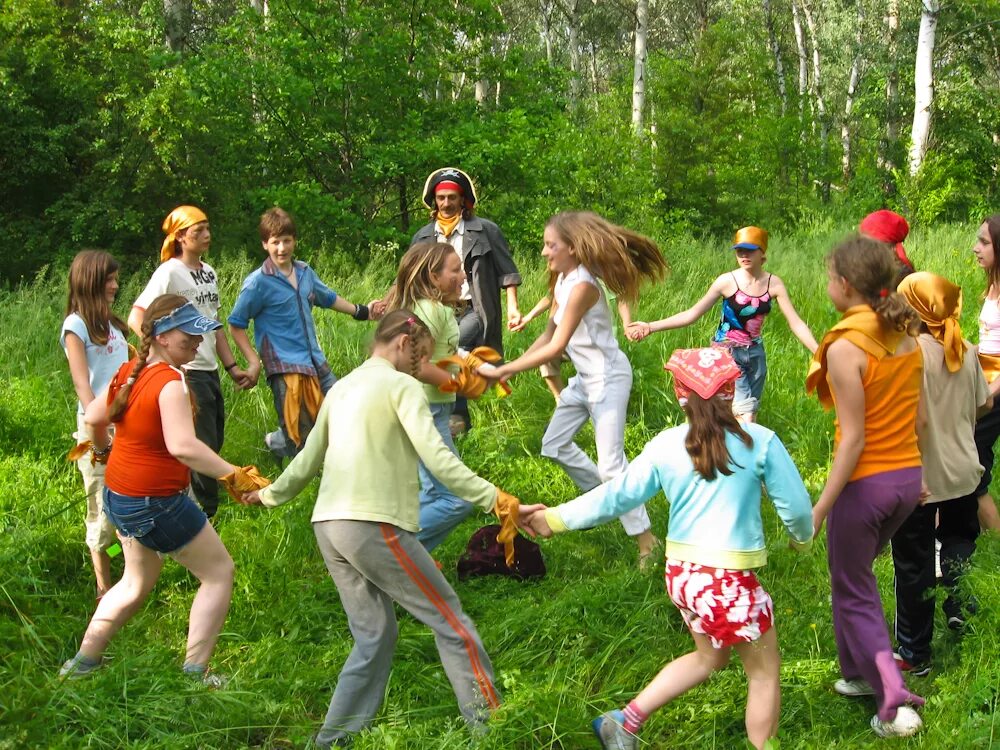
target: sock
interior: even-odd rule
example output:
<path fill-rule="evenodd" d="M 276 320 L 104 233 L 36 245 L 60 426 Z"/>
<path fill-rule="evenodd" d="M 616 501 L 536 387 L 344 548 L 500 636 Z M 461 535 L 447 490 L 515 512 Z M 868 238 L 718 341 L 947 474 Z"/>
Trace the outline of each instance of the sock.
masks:
<path fill-rule="evenodd" d="M 204 676 L 207 670 L 207 665 L 192 663 L 185 663 L 182 668 L 183 673 L 190 676 L 199 678 Z"/>
<path fill-rule="evenodd" d="M 639 730 L 648 718 L 648 715 L 641 710 L 633 699 L 627 706 L 623 708 L 624 721 L 623 726 L 627 731 L 633 734 L 637 734 Z"/>
<path fill-rule="evenodd" d="M 86 656 L 81 652 L 78 651 L 73 660 L 77 665 L 88 668 L 95 667 L 101 664 L 101 658 L 94 659 Z"/>

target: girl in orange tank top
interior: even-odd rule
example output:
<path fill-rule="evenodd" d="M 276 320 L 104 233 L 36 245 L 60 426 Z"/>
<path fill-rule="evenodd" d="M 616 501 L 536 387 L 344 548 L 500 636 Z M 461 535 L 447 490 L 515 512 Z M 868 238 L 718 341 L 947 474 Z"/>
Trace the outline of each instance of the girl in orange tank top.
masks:
<path fill-rule="evenodd" d="M 893 251 L 883 243 L 855 236 L 838 245 L 828 258 L 829 276 L 828 295 L 843 317 L 822 339 L 812 361 L 806 384 L 826 408 L 834 407 L 837 417 L 835 451 L 827 482 L 813 510 L 815 533 L 826 523 L 834 628 L 842 678 L 835 683 L 834 690 L 844 696 L 874 695 L 878 709 L 870 724 L 875 733 L 882 737 L 912 735 L 923 725 L 912 705 L 923 705 L 923 699 L 908 691 L 895 659 L 872 566 L 875 558 L 921 501 L 921 463 L 916 434 L 922 378 L 922 358 L 912 334 L 916 332 L 918 317 L 892 286 L 897 267 Z"/>

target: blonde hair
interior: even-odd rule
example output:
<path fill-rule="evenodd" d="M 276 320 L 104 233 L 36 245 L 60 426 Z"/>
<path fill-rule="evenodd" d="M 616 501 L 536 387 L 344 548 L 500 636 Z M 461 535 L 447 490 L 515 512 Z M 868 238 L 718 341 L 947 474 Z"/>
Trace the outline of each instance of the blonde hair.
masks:
<path fill-rule="evenodd" d="M 919 316 L 896 289 L 895 283 L 898 272 L 897 256 L 892 246 L 854 233 L 834 248 L 828 257 L 828 262 L 835 273 L 845 279 L 865 300 L 885 323 L 896 331 L 916 335 L 919 330 Z"/>
<path fill-rule="evenodd" d="M 447 261 L 456 251 L 450 244 L 437 242 L 425 242 L 416 244 L 408 250 L 401 258 L 396 279 L 386 298 L 386 310 L 390 311 L 405 308 L 412 308 L 419 300 L 428 299 L 442 302 L 442 292 L 434 282 L 433 276 L 441 274 Z"/>
<path fill-rule="evenodd" d="M 401 335 L 409 335 L 411 340 L 411 361 L 409 374 L 416 378 L 420 368 L 420 360 L 424 354 L 430 354 L 433 348 L 434 340 L 425 324 L 410 309 L 398 309 L 384 315 L 380 321 L 374 335 L 373 343 L 385 345 Z"/>
<path fill-rule="evenodd" d="M 105 290 L 108 279 L 119 270 L 119 264 L 109 253 L 99 250 L 82 250 L 73 258 L 68 275 L 68 292 L 66 310 L 66 316 L 76 313 L 84 321 L 90 338 L 97 345 L 107 345 L 111 326 L 118 328 L 126 338 L 128 327 L 110 308 L 105 296 Z"/>
<path fill-rule="evenodd" d="M 660 281 L 668 271 L 669 267 L 658 246 L 650 238 L 609 222 L 594 212 L 563 212 L 552 217 L 547 223 L 574 252 L 580 263 L 595 275 L 602 279 L 615 294 L 632 305 L 637 302 L 641 284 L 645 281 Z"/>
<path fill-rule="evenodd" d="M 145 312 L 141 328 L 142 335 L 138 354 L 131 372 L 125 383 L 118 388 L 109 407 L 109 418 L 111 422 L 119 421 L 127 407 L 129 395 L 134 384 L 145 367 L 154 338 L 152 331 L 154 322 L 167 315 L 188 302 L 183 296 L 171 294 L 164 294 L 154 299 Z M 192 409 L 195 406 L 192 394 Z"/>

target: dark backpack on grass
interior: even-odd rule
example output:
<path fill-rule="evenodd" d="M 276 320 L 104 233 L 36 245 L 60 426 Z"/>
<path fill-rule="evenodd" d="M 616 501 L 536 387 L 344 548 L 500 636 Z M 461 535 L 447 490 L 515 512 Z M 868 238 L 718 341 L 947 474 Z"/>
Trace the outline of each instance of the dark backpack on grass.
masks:
<path fill-rule="evenodd" d="M 507 567 L 503 545 L 496 540 L 501 528 L 499 524 L 492 524 L 481 528 L 474 533 L 468 542 L 466 550 L 458 560 L 457 567 L 459 579 L 464 580 L 472 576 L 501 575 L 513 577 L 520 580 L 544 577 L 546 570 L 539 545 L 519 534 L 514 540 L 515 562 L 512 568 Z"/>

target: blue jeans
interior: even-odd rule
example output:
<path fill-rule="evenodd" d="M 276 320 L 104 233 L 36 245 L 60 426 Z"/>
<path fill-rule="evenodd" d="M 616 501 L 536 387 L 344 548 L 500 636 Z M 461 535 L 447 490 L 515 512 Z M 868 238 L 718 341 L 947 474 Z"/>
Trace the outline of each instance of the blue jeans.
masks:
<path fill-rule="evenodd" d="M 421 485 L 418 541 L 429 551 L 439 545 L 455 527 L 475 511 L 475 506 L 453 494 L 427 470 L 424 464 L 420 461 L 418 470 Z M 435 426 L 445 443 L 454 454 L 458 455 L 449 427 L 449 419 L 454 409 L 454 403 L 440 403 L 429 405 Z"/>
<path fill-rule="evenodd" d="M 742 374 L 736 379 L 733 412 L 738 415 L 754 414 L 758 411 L 767 372 L 766 354 L 761 343 L 755 343 L 748 346 L 735 345 L 728 348 Z"/>
<path fill-rule="evenodd" d="M 301 442 L 301 446 L 297 447 L 288 435 L 287 428 L 284 418 L 284 405 L 287 388 L 282 373 L 268 376 L 267 380 L 272 392 L 275 409 L 278 417 L 279 429 L 265 435 L 265 443 L 276 456 L 287 458 L 292 458 L 298 454 L 314 424 L 307 410 L 301 410 L 299 417 L 299 430 Z M 318 377 L 321 391 L 325 395 L 336 382 L 336 378 L 330 370 L 326 368 L 326 372 Z"/>
<path fill-rule="evenodd" d="M 104 487 L 104 506 L 106 516 L 124 537 L 134 538 L 144 546 L 160 553 L 175 552 L 190 542 L 200 532 L 207 522 L 206 513 L 184 492 L 168 496 L 134 497 L 120 494 Z"/>

